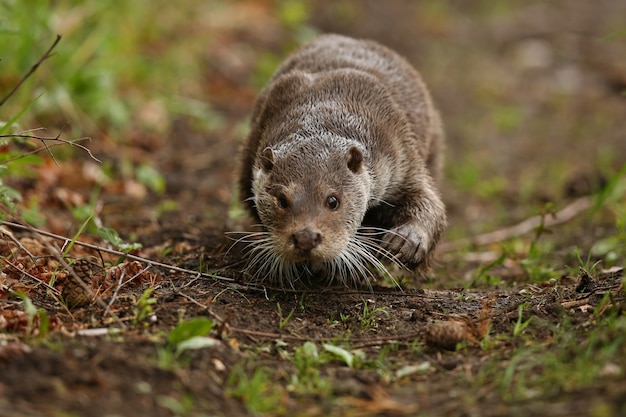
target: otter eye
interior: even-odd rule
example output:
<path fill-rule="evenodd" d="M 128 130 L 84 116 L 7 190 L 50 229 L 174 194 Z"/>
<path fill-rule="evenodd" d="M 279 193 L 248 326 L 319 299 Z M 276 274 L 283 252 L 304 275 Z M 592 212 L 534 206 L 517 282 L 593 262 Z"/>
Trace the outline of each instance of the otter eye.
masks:
<path fill-rule="evenodd" d="M 337 210 L 339 207 L 339 199 L 335 196 L 328 196 L 326 200 L 326 204 L 327 208 L 333 211 Z"/>
<path fill-rule="evenodd" d="M 287 209 L 289 206 L 289 202 L 285 196 L 284 195 L 281 195 L 277 196 L 277 203 L 279 208 L 283 209 Z"/>

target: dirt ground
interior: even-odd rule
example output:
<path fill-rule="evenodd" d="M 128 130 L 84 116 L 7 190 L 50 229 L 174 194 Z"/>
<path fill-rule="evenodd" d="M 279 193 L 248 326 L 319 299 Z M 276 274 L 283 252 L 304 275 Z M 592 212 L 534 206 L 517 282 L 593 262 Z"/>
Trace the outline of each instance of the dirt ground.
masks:
<path fill-rule="evenodd" d="M 95 283 L 100 301 L 66 309 L 59 301 L 59 294 L 6 267 L 3 284 L 27 288 L 34 305 L 48 314 L 50 332 L 46 337 L 18 335 L 30 326 L 21 298 L 2 297 L 4 339 L 0 345 L 0 416 L 104 416 L 317 415 L 528 416 L 626 415 L 626 370 L 605 373 L 588 384 L 551 386 L 547 381 L 538 392 L 501 382 L 521 347 L 528 345 L 530 356 L 555 347 L 563 323 L 582 344 L 595 325 L 610 293 L 612 308 L 624 313 L 623 268 L 598 268 L 586 284 L 574 255 L 575 246 L 586 256 L 593 244 L 615 227 L 600 216 L 580 216 L 551 230 L 550 265 L 559 275 L 531 282 L 520 260 L 511 255 L 488 271 L 499 283 L 482 281 L 469 285 L 481 269 L 499 256 L 499 245 L 452 247 L 457 240 L 515 224 L 533 215 L 549 200 L 559 209 L 591 193 L 626 161 L 625 42 L 610 42 L 609 32 L 626 13 L 623 2 L 518 2 L 509 10 L 481 2 L 357 2 L 316 1 L 308 24 L 321 32 L 336 32 L 375 39 L 400 51 L 421 71 L 444 118 L 447 134 L 446 178 L 442 187 L 451 225 L 431 278 L 407 283 L 402 290 L 381 283 L 372 290 L 332 288 L 297 291 L 252 285 L 242 281 L 242 258 L 224 232 L 246 229 L 246 219 L 231 214 L 235 154 L 255 95 L 243 83 L 249 74 L 232 62 L 254 58 L 249 49 L 282 51 L 281 30 L 259 37 L 255 26 L 229 34 L 230 50 L 215 47 L 206 52 L 207 84 L 199 87 L 225 122 L 219 131 L 206 132 L 184 119 L 175 121 L 168 138 L 134 137 L 129 143 L 157 164 L 167 183 L 166 195 L 149 195 L 142 199 L 103 192 L 102 220 L 129 240 L 143 244 L 136 256 L 208 274 L 200 276 L 164 268 L 124 264 L 135 280 L 118 288 L 116 274 L 104 276 L 99 265 L 116 257 L 82 247 L 79 254 L 90 257 L 81 276 Z M 332 343 L 364 354 L 363 366 L 350 367 L 338 359 L 320 364 L 319 371 L 328 387 L 299 392 L 293 379 L 298 371 L 293 355 L 305 342 Z M 167 335 L 181 320 L 206 315 L 215 322 L 211 347 L 187 351 L 173 367 L 162 364 Z M 270 409 L 250 407 L 251 393 L 236 391 L 245 379 L 252 385 L 256 374 L 270 378 L 258 396 L 274 403 Z M 154 300 L 144 320 L 138 320 L 138 300 L 148 287 Z M 476 194 L 472 185 L 463 181 L 476 173 L 477 181 L 488 182 L 495 191 Z M 164 200 L 177 201 L 180 208 L 155 215 L 154 207 Z M 69 274 L 54 287 L 67 297 L 73 279 Z M 517 324 L 530 320 L 523 337 L 510 338 Z M 33 234 L 10 227 L 24 245 Z M 66 227 L 60 219 L 49 229 L 62 235 Z M 55 218 L 63 219 L 62 207 L 49 207 Z M 62 172 L 55 188 L 69 187 Z M 89 333 L 91 329 L 117 329 L 121 332 Z M 25 254 L 15 264 L 30 262 Z M 623 337 L 620 328 L 610 335 Z"/>

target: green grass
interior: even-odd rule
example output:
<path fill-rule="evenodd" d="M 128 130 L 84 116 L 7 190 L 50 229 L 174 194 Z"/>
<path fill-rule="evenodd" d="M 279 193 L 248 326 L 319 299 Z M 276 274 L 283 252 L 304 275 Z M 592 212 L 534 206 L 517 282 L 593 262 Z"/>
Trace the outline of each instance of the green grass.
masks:
<path fill-rule="evenodd" d="M 522 400 L 540 396 L 545 398 L 565 392 L 573 392 L 592 385 L 601 378 L 615 378 L 623 375 L 626 364 L 626 317 L 611 316 L 602 320 L 593 328 L 581 335 L 569 326 L 565 325 L 556 329 L 552 340 L 544 345 L 522 346 L 512 354 L 504 371 L 491 374 L 493 370 L 488 372 L 498 388 L 500 395 L 511 400 Z"/>
<path fill-rule="evenodd" d="M 369 331 L 375 329 L 378 324 L 378 321 L 382 315 L 388 316 L 388 306 L 375 307 L 375 308 L 370 307 L 369 301 L 365 299 L 362 300 L 363 307 L 362 314 L 359 318 L 361 330 L 365 331 Z"/>
<path fill-rule="evenodd" d="M 276 415 L 283 415 L 285 411 L 283 398 L 285 393 L 281 385 L 275 383 L 275 376 L 270 368 L 259 366 L 250 372 L 246 370 L 244 365 L 241 364 L 234 367 L 229 376 L 228 383 L 227 394 L 242 401 L 251 412 L 256 413 L 272 413 Z"/>
<path fill-rule="evenodd" d="M 0 0 L 0 92 L 10 91 L 40 58 L 59 33 L 62 37 L 51 57 L 44 61 L 0 110 L 0 130 L 6 134 L 17 133 L 34 128 L 44 127 L 50 132 L 62 130 L 63 138 L 74 139 L 85 136 L 94 138 L 89 146 L 99 148 L 107 141 L 124 141 L 127 132 L 133 129 L 165 137 L 169 133 L 171 119 L 182 116 L 196 120 L 208 130 L 219 128 L 222 121 L 198 93 L 204 74 L 203 57 L 213 39 L 201 35 L 207 16 L 220 10 L 221 2 L 190 1 L 182 8 L 165 1 L 118 2 L 111 0 L 82 2 L 38 0 L 30 1 Z M 109 178 L 120 177 L 135 178 L 155 193 L 162 193 L 165 187 L 164 178 L 148 162 L 135 166 L 127 160 L 136 159 L 130 152 L 121 150 L 119 164 L 121 171 L 109 171 Z M 40 156 L 28 156 L 6 164 L 0 175 L 10 178 L 31 177 L 35 171 L 34 166 L 41 163 Z M 0 182 L 0 199 L 9 210 L 14 210 L 22 195 Z M 21 210 L 26 218 L 42 226 L 44 218 L 36 208 L 37 200 L 30 200 Z M 79 220 L 94 216 L 93 206 L 87 205 L 71 209 Z M 2 160 L 25 154 L 24 147 L 11 146 Z M 73 151 L 68 146 L 54 149 L 55 157 L 62 161 Z M 40 144 L 36 141 L 20 140 L 30 148 Z M 199 34 L 186 33 L 188 28 L 194 28 Z M 13 145 L 17 145 L 18 139 L 7 139 Z"/>
<path fill-rule="evenodd" d="M 213 128 L 220 126 L 220 118 L 211 109 L 198 88 L 206 74 L 206 53 L 217 39 L 207 35 L 219 19 L 232 19 L 229 2 L 214 0 L 210 1 L 188 0 L 183 6 L 160 0 L 156 1 L 142 0 L 131 2 L 120 2 L 113 0 L 79 2 L 71 0 L 35 0 L 26 2 L 17 0 L 0 0 L 0 91 L 5 91 L 27 72 L 59 33 L 63 37 L 50 61 L 40 67 L 33 77 L 21 88 L 9 109 L 0 120 L 6 119 L 6 114 L 16 114 L 20 104 L 42 95 L 34 105 L 29 119 L 36 120 L 48 127 L 59 127 L 70 121 L 72 131 L 80 135 L 109 131 L 113 137 L 131 126 L 163 134 L 167 132 L 169 118 L 185 115 L 203 123 L 213 124 Z M 307 1 L 281 1 L 279 5 L 278 14 L 280 21 L 291 33 L 292 45 L 312 36 L 314 32 L 304 24 L 309 14 Z M 250 83 L 261 87 L 283 57 L 269 54 L 260 60 Z M 154 118 L 155 113 L 167 116 Z"/>

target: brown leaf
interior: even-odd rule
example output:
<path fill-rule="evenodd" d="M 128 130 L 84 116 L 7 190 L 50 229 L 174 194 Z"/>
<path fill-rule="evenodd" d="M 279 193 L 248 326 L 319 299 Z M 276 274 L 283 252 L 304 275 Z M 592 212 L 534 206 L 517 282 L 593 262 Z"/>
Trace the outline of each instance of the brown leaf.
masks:
<path fill-rule="evenodd" d="M 490 330 L 491 324 L 494 315 L 493 311 L 494 297 L 493 295 L 482 301 L 480 314 L 478 318 L 477 329 L 478 333 L 474 335 L 480 340 L 484 339 L 488 334 Z"/>
<path fill-rule="evenodd" d="M 141 284 L 144 280 L 153 278 L 155 274 L 148 271 L 144 271 L 143 265 L 137 261 L 133 261 L 129 262 L 125 262 L 109 268 L 93 277 L 93 285 L 103 291 L 116 288 L 119 285 L 130 285 L 135 287 Z"/>
<path fill-rule="evenodd" d="M 14 309 L 8 310 L 0 310 L 0 330 L 14 331 L 18 331 L 23 332 L 27 330 L 29 318 L 28 314 L 26 312 Z"/>
<path fill-rule="evenodd" d="M 0 345 L 0 362 L 7 362 L 12 359 L 23 355 L 31 352 L 32 350 L 29 346 L 18 340 L 16 341 L 12 341 L 5 344 Z"/>

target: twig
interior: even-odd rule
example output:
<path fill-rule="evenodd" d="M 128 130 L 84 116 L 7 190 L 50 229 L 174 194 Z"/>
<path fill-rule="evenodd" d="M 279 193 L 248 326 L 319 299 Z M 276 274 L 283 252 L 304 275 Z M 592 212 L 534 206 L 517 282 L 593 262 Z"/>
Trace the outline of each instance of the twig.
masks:
<path fill-rule="evenodd" d="M 91 249 L 123 257 L 166 269 L 191 275 L 230 282 L 234 282 L 234 279 L 200 272 L 182 268 L 158 262 L 145 258 L 119 251 L 102 247 L 84 242 L 74 240 L 52 233 L 37 229 L 33 227 L 6 221 L 0 221 L 0 225 L 5 225 L 23 230 L 27 230 L 41 235 L 64 241 L 66 244 L 71 243 Z"/>
<path fill-rule="evenodd" d="M 134 275 L 126 281 L 122 281 L 125 275 L 125 270 L 122 271 L 118 280 L 116 287 L 112 296 L 103 314 L 103 318 L 107 316 L 110 312 L 110 308 L 116 299 L 120 289 L 125 285 L 141 275 L 147 271 L 150 267 L 149 265 L 142 270 Z"/>
<path fill-rule="evenodd" d="M 210 308 L 208 306 L 201 303 L 189 296 L 178 290 L 176 294 L 181 296 L 197 306 L 201 308 L 214 318 L 215 320 L 221 324 L 225 324 L 225 320 L 216 313 Z"/>
<path fill-rule="evenodd" d="M 22 274 L 43 285 L 49 290 L 58 295 L 60 294 L 60 291 L 50 285 L 41 279 L 35 276 L 20 268 L 16 265 L 11 262 L 4 256 L 0 256 L 0 263 L 3 263 L 12 268 L 17 272 Z"/>
<path fill-rule="evenodd" d="M 0 161 L 0 164 L 4 164 L 9 163 L 22 158 L 26 156 L 36 154 L 46 149 L 45 147 L 40 147 L 30 151 L 22 153 L 12 158 L 10 158 Z M 73 141 L 69 141 L 73 146 L 73 142 L 87 140 L 91 140 L 91 137 L 84 137 L 82 138 L 76 139 Z M 65 143 L 54 143 L 56 144 L 47 145 L 47 148 L 55 148 L 53 147 L 61 146 L 65 145 Z M 12 135 L 3 135 L 10 137 Z"/>
<path fill-rule="evenodd" d="M 592 204 L 592 196 L 586 196 L 578 199 L 559 211 L 551 215 L 538 215 L 527 219 L 515 225 L 491 232 L 475 236 L 471 238 L 465 238 L 454 241 L 442 243 L 437 249 L 439 253 L 444 253 L 456 250 L 469 245 L 473 245 L 480 246 L 500 242 L 532 232 L 542 225 L 545 228 L 568 222 L 576 216 L 590 208 Z"/>
<path fill-rule="evenodd" d="M 255 330 L 240 328 L 230 326 L 229 330 L 236 333 L 268 339 L 298 341 L 332 342 L 337 340 L 336 336 L 330 337 L 314 337 L 298 336 L 286 334 L 259 331 Z M 385 345 L 392 342 L 418 339 L 422 334 L 419 332 L 405 334 L 385 337 L 362 338 L 358 337 L 348 339 L 353 343 L 367 344 L 367 347 L 379 345 Z"/>
<path fill-rule="evenodd" d="M 0 102 L 0 108 L 19 88 L 38 68 L 45 60 L 52 56 L 51 53 L 53 49 L 54 49 L 61 39 L 61 35 L 57 35 L 55 40 L 48 50 L 45 53 L 30 69 L 14 87 Z"/>
<path fill-rule="evenodd" d="M 7 229 L 4 227 L 0 227 L 0 235 L 4 235 L 10 239 L 14 244 L 18 246 L 18 248 L 26 253 L 34 264 L 36 263 L 36 259 L 34 255 L 30 253 L 30 251 L 24 247 L 20 241 L 14 237 L 12 233 Z"/>
<path fill-rule="evenodd" d="M 587 296 L 585 297 L 580 299 L 561 302 L 561 305 L 564 309 L 569 310 L 569 309 L 579 307 L 588 304 L 590 301 L 591 296 Z"/>
<path fill-rule="evenodd" d="M 44 235 L 36 235 L 37 239 L 46 247 L 49 252 L 73 278 L 82 288 L 100 307 L 106 310 L 106 305 L 102 299 L 98 297 L 96 297 L 92 290 L 76 272 L 73 267 L 68 264 L 61 251 L 46 240 L 41 237 Z M 112 317 L 121 327 L 125 329 L 125 325 L 117 315 L 111 312 Z M 59 302 L 62 306 L 64 304 Z M 31 227 L 30 229 L 35 229 Z"/>
<path fill-rule="evenodd" d="M 60 138 L 61 132 L 60 132 L 54 137 L 46 137 L 26 134 L 22 133 L 18 134 L 12 134 L 0 135 L 0 138 L 19 138 L 36 139 L 43 143 L 44 146 L 27 153 L 22 154 L 18 156 L 0 161 L 0 164 L 4 164 L 21 158 L 25 156 L 37 153 L 45 149 L 50 155 L 57 165 L 58 164 L 50 148 L 61 145 L 68 145 L 76 147 L 88 153 L 91 159 L 95 160 L 96 162 L 101 163 L 101 161 L 93 155 L 90 149 L 82 145 L 75 143 L 84 140 L 91 140 L 91 137 L 84 137 L 72 141 L 63 139 Z M 59 144 L 48 145 L 47 141 L 51 141 L 62 142 Z"/>

